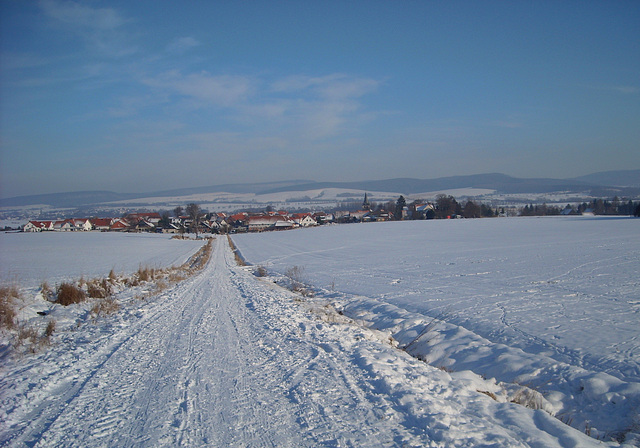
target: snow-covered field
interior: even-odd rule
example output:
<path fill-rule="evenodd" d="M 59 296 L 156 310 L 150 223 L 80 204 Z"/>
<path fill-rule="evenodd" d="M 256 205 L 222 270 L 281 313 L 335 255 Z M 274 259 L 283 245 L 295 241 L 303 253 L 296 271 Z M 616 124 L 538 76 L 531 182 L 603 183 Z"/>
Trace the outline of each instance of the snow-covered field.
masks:
<path fill-rule="evenodd" d="M 174 265 L 180 265 L 202 245 L 201 241 L 171 239 L 170 235 L 135 233 L 94 232 L 44 232 L 42 233 L 0 233 L 0 281 L 28 288 L 36 287 L 46 281 L 52 287 L 65 280 L 75 280 L 79 278 L 106 277 L 112 268 L 116 274 L 129 274 L 141 267 L 166 267 Z"/>
<path fill-rule="evenodd" d="M 434 365 L 457 371 L 469 370 L 507 384 L 527 386 L 541 407 L 577 428 L 602 438 L 617 437 L 628 431 L 638 432 L 640 399 L 640 254 L 640 220 L 629 218 L 574 218 L 562 217 L 403 222 L 334 226 L 277 233 L 238 235 L 233 238 L 244 256 L 252 264 L 265 266 L 269 272 L 283 274 L 294 265 L 304 270 L 304 280 L 341 308 L 346 315 L 362 320 L 374 328 L 390 332 L 408 351 Z M 426 334 L 413 341 L 435 317 L 437 321 L 428 326 Z"/>
<path fill-rule="evenodd" d="M 248 268 L 238 267 L 225 238 L 217 238 L 211 261 L 199 274 L 142 300 L 126 289 L 115 297 L 122 307 L 119 313 L 56 330 L 49 346 L 37 353 L 2 357 L 0 381 L 0 445 L 12 447 L 166 447 L 183 446 L 243 447 L 580 447 L 619 446 L 613 442 L 600 442 L 564 424 L 544 410 L 535 410 L 509 402 L 514 396 L 510 388 L 465 370 L 448 372 L 421 361 L 396 348 L 387 331 L 370 330 L 336 312 L 325 297 L 305 298 L 273 283 L 273 278 L 257 279 Z M 83 304 L 53 311 L 68 315 Z M 250 238 L 239 238 L 248 252 Z M 306 235 L 321 235 L 324 229 Z"/>

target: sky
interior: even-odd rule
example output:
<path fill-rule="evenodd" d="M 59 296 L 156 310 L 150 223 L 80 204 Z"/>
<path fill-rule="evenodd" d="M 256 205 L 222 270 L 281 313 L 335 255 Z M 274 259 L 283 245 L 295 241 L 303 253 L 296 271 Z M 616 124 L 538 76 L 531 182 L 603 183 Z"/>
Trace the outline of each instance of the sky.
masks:
<path fill-rule="evenodd" d="M 187 187 L 286 180 L 349 181 L 402 177 L 425 178 L 498 172 L 517 177 L 568 178 L 605 170 L 640 169 L 640 1 L 627 1 L 425 1 L 250 1 L 153 0 L 119 1 L 0 0 L 0 197 L 47 193 L 96 190 L 137 193 Z"/>

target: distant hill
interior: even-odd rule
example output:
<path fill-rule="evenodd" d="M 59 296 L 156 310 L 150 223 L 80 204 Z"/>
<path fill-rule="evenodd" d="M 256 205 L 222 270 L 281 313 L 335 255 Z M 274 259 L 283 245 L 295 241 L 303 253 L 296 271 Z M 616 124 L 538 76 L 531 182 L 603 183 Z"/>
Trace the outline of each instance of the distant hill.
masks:
<path fill-rule="evenodd" d="M 472 188 L 493 190 L 502 194 L 535 194 L 559 192 L 576 193 L 585 193 L 596 197 L 619 196 L 637 197 L 640 193 L 640 170 L 601 172 L 570 179 L 530 178 L 517 178 L 498 173 L 462 176 L 455 176 L 432 179 L 398 178 L 393 179 L 344 182 L 319 182 L 307 180 L 295 180 L 263 183 L 229 184 L 169 190 L 146 193 L 118 193 L 107 191 L 91 191 L 47 194 L 0 199 L 0 207 L 16 207 L 34 205 L 47 205 L 59 208 L 74 208 L 139 198 L 174 197 L 220 192 L 265 194 L 296 191 L 300 192 L 330 188 L 383 192 L 390 192 L 408 195 L 448 190 Z"/>
<path fill-rule="evenodd" d="M 525 193 L 546 193 L 558 191 L 584 191 L 592 187 L 601 185 L 591 185 L 582 181 L 571 179 L 520 179 L 497 173 L 463 176 L 457 176 L 429 179 L 396 178 L 396 179 L 347 182 L 317 182 L 301 185 L 276 188 L 262 193 L 270 193 L 299 190 L 312 190 L 326 188 L 335 188 L 354 189 L 370 191 L 396 192 L 406 194 L 415 194 L 436 191 L 467 188 L 489 189 L 508 194 Z"/>
<path fill-rule="evenodd" d="M 5 207 L 13 207 L 35 205 L 47 205 L 62 208 L 73 208 L 85 205 L 129 199 L 137 196 L 133 194 L 119 193 L 108 191 L 83 191 L 81 192 L 75 192 L 57 193 L 34 195 L 22 196 L 4 199 L 0 199 L 0 206 Z"/>
<path fill-rule="evenodd" d="M 145 193 L 117 193 L 109 191 L 89 191 L 56 193 L 22 196 L 4 199 L 0 199 L 0 207 L 13 207 L 35 205 L 47 205 L 60 208 L 72 208 L 103 203 L 141 198 L 173 196 L 178 197 L 196 194 L 221 192 L 238 193 L 254 193 L 263 189 L 284 188 L 296 185 L 309 183 L 308 179 L 278 182 L 243 184 L 226 184 L 213 186 L 186 188 Z"/>
<path fill-rule="evenodd" d="M 597 185 L 604 186 L 627 187 L 640 188 L 640 170 L 620 170 L 616 171 L 612 171 L 600 172 L 575 178 L 575 180 Z"/>

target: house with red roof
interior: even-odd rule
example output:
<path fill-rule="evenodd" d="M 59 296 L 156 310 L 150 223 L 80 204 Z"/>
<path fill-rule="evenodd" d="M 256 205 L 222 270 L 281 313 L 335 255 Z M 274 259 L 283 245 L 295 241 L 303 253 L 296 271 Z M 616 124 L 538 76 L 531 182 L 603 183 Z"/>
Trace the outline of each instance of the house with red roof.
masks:
<path fill-rule="evenodd" d="M 307 227 L 319 225 L 317 221 L 316 221 L 311 213 L 297 213 L 292 215 L 292 221 L 296 223 L 299 227 Z"/>

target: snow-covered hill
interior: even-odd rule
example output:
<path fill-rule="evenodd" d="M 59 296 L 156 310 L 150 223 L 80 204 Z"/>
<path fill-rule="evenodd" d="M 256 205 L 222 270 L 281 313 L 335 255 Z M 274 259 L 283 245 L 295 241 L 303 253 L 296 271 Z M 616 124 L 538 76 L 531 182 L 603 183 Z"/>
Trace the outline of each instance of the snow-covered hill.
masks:
<path fill-rule="evenodd" d="M 401 194 L 410 199 L 433 200 L 437 194 L 449 194 L 459 198 L 475 198 L 495 204 L 508 205 L 533 202 L 584 201 L 593 198 L 612 198 L 616 196 L 635 199 L 640 198 L 640 169 L 611 173 L 600 173 L 573 179 L 535 179 L 517 178 L 498 173 L 425 179 L 401 178 L 381 180 L 334 182 L 320 182 L 299 180 L 265 183 L 229 184 L 142 193 L 117 193 L 106 191 L 96 191 L 44 194 L 0 199 L 0 218 L 51 216 L 70 216 L 119 215 L 126 211 L 143 209 L 154 210 L 169 210 L 195 201 L 208 211 L 224 211 L 231 212 L 241 209 L 263 209 L 269 205 L 275 208 L 293 209 L 331 209 L 345 202 L 361 203 L 364 193 L 368 192 L 370 200 L 377 202 L 395 201 Z"/>

